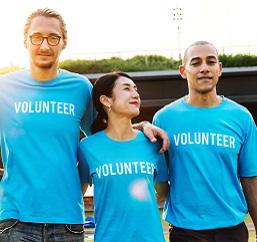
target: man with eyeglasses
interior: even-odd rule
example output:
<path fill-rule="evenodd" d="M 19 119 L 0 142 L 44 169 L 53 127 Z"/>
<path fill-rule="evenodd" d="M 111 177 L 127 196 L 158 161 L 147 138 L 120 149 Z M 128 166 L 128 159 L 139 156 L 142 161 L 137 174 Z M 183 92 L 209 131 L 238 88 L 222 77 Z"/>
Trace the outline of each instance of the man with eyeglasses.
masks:
<path fill-rule="evenodd" d="M 45 241 L 80 242 L 84 241 L 83 228 L 84 220 L 83 215 L 84 207 L 80 181 L 77 168 L 77 150 L 80 134 L 80 127 L 86 134 L 90 134 L 90 126 L 95 117 L 95 113 L 91 98 L 92 85 L 86 77 L 63 70 L 58 68 L 59 57 L 67 42 L 67 32 L 65 23 L 60 14 L 53 10 L 48 8 L 36 10 L 28 17 L 24 30 L 24 44 L 29 52 L 30 68 L 26 70 L 20 70 L 0 77 L 0 133 L 1 149 L 4 171 L 0 186 L 0 242 L 33 241 Z M 157 128 L 144 123 L 145 131 L 151 139 L 155 140 L 154 133 L 164 139 L 164 150 L 167 146 L 167 140 L 164 132 Z"/>

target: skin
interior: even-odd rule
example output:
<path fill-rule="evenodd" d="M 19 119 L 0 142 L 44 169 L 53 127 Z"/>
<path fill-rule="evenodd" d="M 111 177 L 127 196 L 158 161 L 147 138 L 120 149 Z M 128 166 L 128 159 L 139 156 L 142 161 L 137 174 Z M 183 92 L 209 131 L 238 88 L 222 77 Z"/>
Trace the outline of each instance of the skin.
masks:
<path fill-rule="evenodd" d="M 141 101 L 135 84 L 133 81 L 125 77 L 121 77 L 117 79 L 115 86 L 113 90 L 113 97 L 108 97 L 104 95 L 100 96 L 100 100 L 103 104 L 105 110 L 108 115 L 108 125 L 106 129 L 106 134 L 113 139 L 118 140 L 126 140 L 133 139 L 137 134 L 137 130 L 133 128 L 131 120 L 134 117 L 138 116 L 140 112 L 139 110 Z M 109 105 L 111 108 L 109 111 Z"/>
<path fill-rule="evenodd" d="M 180 73 L 183 79 L 187 79 L 189 93 L 185 99 L 187 103 L 193 106 L 202 107 L 211 107 L 219 105 L 222 101 L 221 97 L 217 95 L 216 86 L 221 75 L 222 69 L 222 65 L 218 59 L 218 54 L 216 50 L 213 46 L 209 44 L 199 45 L 191 46 L 188 50 L 184 63 L 179 68 Z M 248 205 L 249 213 L 253 221 L 256 232 L 257 226 L 257 177 L 241 177 L 240 179 L 246 200 Z M 169 189 L 169 182 L 165 182 L 157 184 L 156 189 L 157 192 L 160 196 L 165 197 L 168 195 Z"/>
<path fill-rule="evenodd" d="M 40 81 L 46 81 L 51 80 L 57 77 L 59 72 L 58 69 L 59 57 L 63 49 L 65 49 L 66 45 L 61 37 L 60 42 L 57 46 L 50 46 L 45 38 L 41 45 L 33 45 L 30 40 L 28 36 L 24 42 L 24 46 L 29 52 L 30 60 L 29 58 L 30 68 L 30 73 L 33 78 Z M 28 31 L 28 35 L 37 34 L 46 37 L 50 35 L 55 35 L 62 36 L 62 33 L 59 20 L 53 17 L 49 17 L 37 16 L 32 20 L 30 28 Z"/>
<path fill-rule="evenodd" d="M 256 232 L 257 230 L 257 177 L 241 177 L 240 179 L 244 193 L 247 202 L 249 213 L 253 222 L 255 229 Z M 257 234 L 256 236 L 256 242 L 257 242 Z"/>
<path fill-rule="evenodd" d="M 34 45 L 30 42 L 30 38 L 28 36 L 24 43 L 25 48 L 29 51 L 29 55 L 30 73 L 33 78 L 39 81 L 48 81 L 53 79 L 57 77 L 59 72 L 58 67 L 59 57 L 63 49 L 65 49 L 66 46 L 61 37 L 60 42 L 57 46 L 52 46 L 48 45 L 46 38 L 41 45 Z M 49 17 L 37 16 L 32 20 L 31 25 L 28 31 L 28 35 L 37 34 L 46 37 L 52 34 L 62 36 L 62 32 L 59 20 L 53 17 Z M 4 170 L 0 168 L 0 179 L 1 181 L 4 171 Z M 2 159 L 0 159 L 1 166 L 2 168 Z"/>
<path fill-rule="evenodd" d="M 221 75 L 222 69 L 222 63 L 219 62 L 217 53 L 215 49 L 212 45 L 197 45 L 189 47 L 187 54 L 187 60 L 185 64 L 180 66 L 179 69 L 181 75 L 183 79 L 187 79 L 188 85 L 189 94 L 186 98 L 187 103 L 193 106 L 204 107 L 208 107 L 215 106 L 220 104 L 222 100 L 216 93 L 216 87 L 218 80 Z"/>
<path fill-rule="evenodd" d="M 137 91 L 137 88 L 135 84 L 131 79 L 125 77 L 121 77 L 117 79 L 116 84 L 113 90 L 113 97 L 108 97 L 104 95 L 100 96 L 100 100 L 103 105 L 105 110 L 108 115 L 108 125 L 106 129 L 106 134 L 113 139 L 122 141 L 123 140 L 129 140 L 135 138 L 137 134 L 138 125 L 132 125 L 131 118 L 138 116 L 140 112 L 140 106 L 141 102 L 140 97 Z M 148 132 L 153 136 L 152 143 L 157 141 L 153 134 L 156 132 L 163 133 L 163 138 L 165 138 L 166 133 L 160 129 L 154 126 L 154 127 L 149 123 L 145 123 L 143 129 L 144 129 L 144 133 Z M 164 144 L 160 152 L 164 152 L 169 146 L 169 139 L 164 139 Z M 89 185 L 87 184 L 82 184 L 82 191 L 84 195 Z M 109 106 L 112 108 L 109 110 Z"/>
<path fill-rule="evenodd" d="M 28 36 L 24 42 L 24 46 L 28 49 L 30 57 L 30 73 L 33 78 L 40 81 L 46 81 L 51 80 L 57 77 L 59 72 L 58 67 L 60 53 L 66 48 L 66 44 L 61 37 L 60 42 L 57 46 L 52 46 L 48 45 L 46 38 L 40 46 L 32 45 Z M 48 36 L 52 34 L 62 36 L 62 33 L 59 20 L 52 17 L 48 17 L 38 16 L 33 19 L 29 30 L 27 35 L 38 34 L 44 36 Z M 153 126 L 149 123 L 145 123 L 142 127 L 145 134 L 152 142 L 156 142 L 158 137 L 163 140 L 163 144 L 160 152 L 165 152 L 168 148 L 170 144 L 168 137 L 166 132 L 157 127 Z M 140 124 L 135 124 L 134 127 L 136 128 L 140 128 Z"/>
<path fill-rule="evenodd" d="M 122 76 L 117 79 L 113 92 L 113 97 L 108 97 L 104 95 L 100 95 L 100 100 L 108 116 L 108 123 L 107 127 L 105 131 L 108 136 L 113 139 L 121 141 L 128 140 L 135 138 L 137 134 L 137 129 L 133 128 L 132 124 L 131 119 L 139 115 L 140 103 L 141 103 L 139 93 L 138 95 L 136 84 L 130 79 Z M 82 193 L 85 194 L 89 184 L 82 184 Z M 109 110 L 109 106 L 111 107 Z"/>
<path fill-rule="evenodd" d="M 163 141 L 162 146 L 162 147 L 159 152 L 162 153 L 163 153 L 168 150 L 169 146 L 170 146 L 170 142 L 166 132 L 165 131 L 161 129 L 156 126 L 151 125 L 151 124 L 147 122 L 142 125 L 142 129 L 144 133 L 151 141 L 152 142 L 157 142 L 157 138 L 156 137 L 160 138 Z M 138 128 L 139 129 L 141 125 L 140 126 L 140 123 L 136 125 L 133 125 L 134 128 Z"/>
<path fill-rule="evenodd" d="M 29 36 L 24 41 L 24 47 L 28 50 L 29 54 L 30 75 L 35 79 L 42 82 L 52 80 L 58 76 L 59 72 L 58 66 L 59 62 L 59 57 L 61 53 L 66 47 L 66 41 L 65 43 L 61 37 L 59 44 L 55 46 L 50 46 L 45 38 L 41 45 L 33 45 L 31 42 Z M 53 17 L 38 16 L 32 19 L 30 27 L 28 31 L 28 36 L 32 35 L 34 34 L 41 35 L 44 37 L 51 35 L 55 35 L 62 36 L 62 32 L 59 20 Z M 145 134 L 152 142 L 156 142 L 158 137 L 163 140 L 163 145 L 160 152 L 165 152 L 168 148 L 170 144 L 168 137 L 165 131 L 148 123 L 149 124 L 144 124 L 142 128 Z M 2 179 L 3 169 L 0 169 L 0 179 Z M 140 124 L 135 124 L 134 127 L 136 128 L 140 128 Z M 1 160 L 0 158 L 0 163 L 2 163 Z"/>
<path fill-rule="evenodd" d="M 4 171 L 4 169 L 0 168 L 0 179 L 1 181 Z"/>
<path fill-rule="evenodd" d="M 48 45 L 46 38 L 40 46 L 31 44 L 29 37 L 24 41 L 24 46 L 28 49 L 30 57 L 30 73 L 33 78 L 40 81 L 46 81 L 51 80 L 57 77 L 59 72 L 58 67 L 60 53 L 66 48 L 66 44 L 61 37 L 60 42 L 57 46 L 52 46 Z M 48 36 L 52 34 L 62 36 L 62 33 L 59 20 L 52 17 L 48 17 L 38 16 L 33 19 L 29 30 L 27 35 L 39 34 L 43 36 Z M 142 128 L 145 134 L 152 142 L 156 142 L 158 137 L 163 140 L 163 144 L 160 153 L 165 152 L 168 148 L 170 144 L 168 137 L 166 132 L 157 127 L 153 126 L 149 123 L 142 126 Z M 140 124 L 135 124 L 133 128 L 140 128 Z"/>

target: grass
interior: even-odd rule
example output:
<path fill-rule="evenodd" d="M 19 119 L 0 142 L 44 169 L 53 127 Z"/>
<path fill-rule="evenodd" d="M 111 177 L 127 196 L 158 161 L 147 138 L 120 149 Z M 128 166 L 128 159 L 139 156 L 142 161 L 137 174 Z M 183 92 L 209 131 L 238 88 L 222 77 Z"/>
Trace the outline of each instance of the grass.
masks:
<path fill-rule="evenodd" d="M 256 242 L 255 237 L 255 231 L 253 230 L 249 230 L 249 242 Z M 251 219 L 249 215 L 248 215 L 245 220 L 245 223 L 248 224 L 253 224 Z M 162 224 L 163 228 L 168 228 L 168 223 L 166 221 L 162 220 Z M 89 216 L 94 217 L 93 212 L 87 212 L 86 210 L 85 215 L 87 216 Z M 169 240 L 169 235 L 168 233 L 164 233 L 165 238 L 166 242 L 170 241 Z M 162 215 L 162 209 L 158 210 L 160 211 L 160 218 Z"/>

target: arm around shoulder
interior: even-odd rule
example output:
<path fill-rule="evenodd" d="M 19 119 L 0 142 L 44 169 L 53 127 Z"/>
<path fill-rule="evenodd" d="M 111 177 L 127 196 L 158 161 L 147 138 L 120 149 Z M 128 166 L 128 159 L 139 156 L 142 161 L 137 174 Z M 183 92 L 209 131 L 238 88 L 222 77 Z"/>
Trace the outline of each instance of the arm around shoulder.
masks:
<path fill-rule="evenodd" d="M 160 128 L 154 125 L 147 121 L 143 121 L 137 124 L 133 124 L 133 128 L 142 130 L 147 138 L 152 142 L 156 142 L 158 138 L 162 140 L 162 146 L 160 150 L 160 153 L 164 153 L 169 147 L 170 146 L 170 142 L 168 136 L 166 132 Z"/>

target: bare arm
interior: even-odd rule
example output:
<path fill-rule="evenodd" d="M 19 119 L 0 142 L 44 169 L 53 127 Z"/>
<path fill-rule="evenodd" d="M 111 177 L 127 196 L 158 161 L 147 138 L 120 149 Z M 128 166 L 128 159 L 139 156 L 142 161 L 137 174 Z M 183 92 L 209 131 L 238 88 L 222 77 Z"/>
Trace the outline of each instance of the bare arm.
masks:
<path fill-rule="evenodd" d="M 156 183 L 155 188 L 158 195 L 163 198 L 166 198 L 168 194 L 170 189 L 170 186 L 167 180 L 166 182 L 164 182 Z"/>
<path fill-rule="evenodd" d="M 133 127 L 136 129 L 141 129 L 144 133 L 151 141 L 152 142 L 156 142 L 158 138 L 162 140 L 162 148 L 160 149 L 160 153 L 162 153 L 166 151 L 169 147 L 170 146 L 170 142 L 168 136 L 166 132 L 158 127 L 153 125 L 149 122 L 145 121 L 143 121 L 137 124 L 133 124 Z"/>
<path fill-rule="evenodd" d="M 89 184 L 87 183 L 85 184 L 81 184 L 81 187 L 83 196 L 84 196 L 87 190 Z"/>
<path fill-rule="evenodd" d="M 250 216 L 251 216 L 253 223 L 254 223 L 255 231 L 257 231 L 257 177 L 255 176 L 256 177 L 241 178 L 241 182 L 242 186 L 246 199 Z"/>
<path fill-rule="evenodd" d="M 4 172 L 4 169 L 3 169 L 3 162 L 2 162 L 1 149 L 0 149 L 0 181 L 1 180 Z M 1 147 L 0 147 L 1 148 Z"/>
<path fill-rule="evenodd" d="M 2 179 L 4 171 L 4 169 L 0 168 L 0 181 Z"/>

